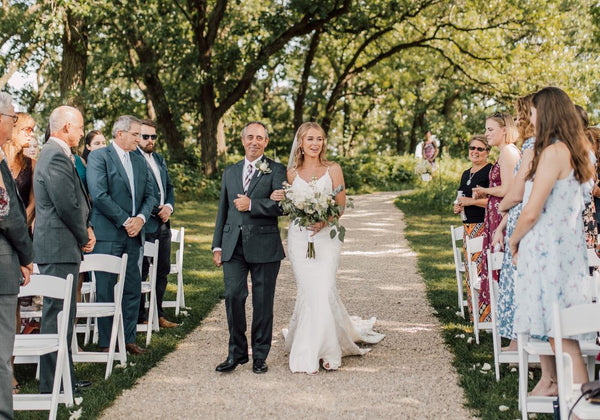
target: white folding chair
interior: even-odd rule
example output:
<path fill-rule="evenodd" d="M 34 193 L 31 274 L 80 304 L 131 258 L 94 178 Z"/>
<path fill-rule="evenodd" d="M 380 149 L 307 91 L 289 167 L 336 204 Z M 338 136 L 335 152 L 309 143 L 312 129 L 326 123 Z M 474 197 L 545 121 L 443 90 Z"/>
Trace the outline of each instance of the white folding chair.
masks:
<path fill-rule="evenodd" d="M 57 334 L 42 334 L 16 335 L 13 353 L 16 364 L 18 359 L 22 361 L 29 359 L 38 360 L 41 355 L 57 352 L 53 389 L 51 394 L 13 394 L 13 405 L 15 410 L 49 410 L 49 419 L 56 419 L 58 404 L 62 403 L 68 406 L 73 406 L 73 399 L 70 367 L 68 356 L 67 332 L 69 319 L 70 302 L 72 290 L 73 277 L 70 273 L 66 279 L 48 275 L 32 274 L 30 283 L 26 286 L 21 287 L 19 296 L 30 296 L 39 295 L 51 298 L 63 300 L 63 310 L 58 314 L 57 323 Z"/>
<path fill-rule="evenodd" d="M 127 363 L 126 347 L 124 332 L 122 312 L 122 299 L 126 273 L 128 255 L 124 254 L 120 257 L 103 254 L 89 254 L 84 257 L 80 267 L 80 272 L 104 272 L 118 275 L 114 290 L 114 302 L 77 302 L 77 317 L 95 319 L 95 333 L 97 329 L 97 319 L 103 317 L 112 317 L 113 320 L 108 352 L 89 352 L 79 351 L 76 334 L 73 334 L 73 339 L 71 345 L 73 362 L 83 362 L 106 363 L 105 380 L 111 375 L 115 358 L 122 364 Z"/>
<path fill-rule="evenodd" d="M 481 286 L 481 282 L 479 274 L 477 271 L 477 265 L 473 260 L 473 255 L 478 252 L 482 252 L 483 246 L 483 236 L 479 236 L 475 238 L 467 239 L 467 243 L 466 245 L 468 261 L 467 262 L 467 268 L 469 271 L 469 278 L 471 285 L 471 299 L 473 314 L 473 327 L 476 343 L 479 344 L 479 330 L 491 330 L 492 328 L 491 322 L 479 322 L 479 291 Z M 493 281 L 490 277 L 489 284 Z"/>
<path fill-rule="evenodd" d="M 179 230 L 171 229 L 171 243 L 180 245 L 176 251 L 175 264 L 170 264 L 170 270 L 169 274 L 177 274 L 177 292 L 175 301 L 163 301 L 162 307 L 175 307 L 175 316 L 179 315 L 180 309 L 185 309 L 185 300 L 183 284 L 183 267 L 184 245 L 184 238 L 185 228 L 181 227 Z"/>
<path fill-rule="evenodd" d="M 146 241 L 144 245 L 144 257 L 152 257 L 152 262 L 149 267 L 149 281 L 143 281 L 141 284 L 141 289 L 142 295 L 146 294 L 148 297 L 146 304 L 148 307 L 148 324 L 137 324 L 137 332 L 146 332 L 146 346 L 149 346 L 151 341 L 152 331 L 159 331 L 159 325 L 157 305 L 156 294 L 156 287 L 157 267 L 159 242 L 157 238 L 154 243 Z"/>
<path fill-rule="evenodd" d="M 557 397 L 528 396 L 529 364 L 535 356 L 550 356 L 554 355 L 549 342 L 533 339 L 526 333 L 518 333 L 517 340 L 519 359 L 519 407 L 521 411 L 523 420 L 527 420 L 529 412 L 542 413 L 550 413 L 554 412 L 553 403 Z M 595 358 L 598 353 L 599 349 L 595 343 L 589 342 L 581 342 L 580 345 L 582 354 L 587 365 L 589 375 L 593 377 L 595 365 Z M 600 273 L 595 273 L 589 279 L 590 295 L 595 295 L 600 281 Z"/>
<path fill-rule="evenodd" d="M 588 402 L 584 397 L 577 401 L 581 395 L 580 384 L 573 384 L 573 370 L 571 357 L 563 351 L 562 338 L 600 331 L 600 306 L 596 303 L 573 306 L 565 309 L 560 309 L 556 302 L 553 309 L 553 324 L 555 343 L 558 387 L 559 391 L 559 402 L 561 419 L 569 419 L 570 411 L 580 419 L 600 419 L 600 406 Z"/>
<path fill-rule="evenodd" d="M 458 306 L 462 317 L 465 317 L 464 307 L 468 306 L 466 298 L 464 297 L 463 284 L 463 276 L 465 272 L 465 265 L 462 259 L 462 247 L 459 248 L 458 243 L 459 241 L 463 241 L 464 227 L 462 226 L 454 227 L 453 224 L 450 228 L 451 235 L 455 269 L 455 273 L 457 284 L 457 288 Z"/>

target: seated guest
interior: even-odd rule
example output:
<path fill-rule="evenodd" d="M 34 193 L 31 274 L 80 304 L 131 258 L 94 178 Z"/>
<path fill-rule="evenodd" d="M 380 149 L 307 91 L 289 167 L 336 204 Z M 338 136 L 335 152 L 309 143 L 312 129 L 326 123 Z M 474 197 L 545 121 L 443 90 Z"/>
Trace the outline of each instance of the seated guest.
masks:
<path fill-rule="evenodd" d="M 454 208 L 454 214 L 464 213 L 463 221 L 464 227 L 463 250 L 465 263 L 467 260 L 466 245 L 467 239 L 472 239 L 484 235 L 484 225 L 485 209 L 488 200 L 486 197 L 477 199 L 472 197 L 472 190 L 475 185 L 485 187 L 489 185 L 489 175 L 492 165 L 488 163 L 489 147 L 487 140 L 484 135 L 475 135 L 470 138 L 468 149 L 468 156 L 473 166 L 462 173 L 459 189 L 459 193 Z M 468 270 L 465 270 L 466 288 L 469 297 L 468 302 L 472 319 L 475 314 L 479 314 L 479 308 L 471 308 L 472 302 L 470 297 L 472 293 L 472 288 L 471 281 Z M 477 264 L 478 273 L 480 276 L 482 259 L 481 253 L 475 253 L 472 260 Z"/>

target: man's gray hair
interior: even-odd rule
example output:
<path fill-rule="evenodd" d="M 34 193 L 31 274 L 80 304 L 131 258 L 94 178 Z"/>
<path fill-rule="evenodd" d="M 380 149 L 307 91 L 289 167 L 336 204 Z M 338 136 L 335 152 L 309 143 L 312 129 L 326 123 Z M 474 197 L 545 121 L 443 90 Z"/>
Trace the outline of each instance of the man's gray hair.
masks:
<path fill-rule="evenodd" d="M 11 111 L 11 107 L 13 104 L 13 100 L 10 94 L 9 94 L 5 92 L 0 92 L 0 112 L 3 113 L 7 113 Z"/>
<path fill-rule="evenodd" d="M 250 125 L 254 125 L 255 124 L 260 126 L 263 127 L 263 128 L 265 132 L 265 138 L 268 139 L 269 137 L 268 129 L 267 128 L 265 124 L 259 121 L 253 121 L 248 123 L 243 127 L 242 134 L 242 138 L 246 137 L 245 136 L 246 130 Z"/>
<path fill-rule="evenodd" d="M 118 131 L 129 131 L 132 124 L 141 124 L 141 120 L 134 116 L 130 115 L 124 115 L 119 117 L 118 117 L 116 121 L 114 122 L 112 130 L 112 135 L 115 139 Z"/>
<path fill-rule="evenodd" d="M 80 115 L 80 111 L 76 108 L 69 106 L 64 105 L 58 107 L 54 109 L 50 115 L 49 120 L 49 129 L 51 134 L 56 133 L 62 129 L 68 122 L 73 123 L 78 115 Z"/>

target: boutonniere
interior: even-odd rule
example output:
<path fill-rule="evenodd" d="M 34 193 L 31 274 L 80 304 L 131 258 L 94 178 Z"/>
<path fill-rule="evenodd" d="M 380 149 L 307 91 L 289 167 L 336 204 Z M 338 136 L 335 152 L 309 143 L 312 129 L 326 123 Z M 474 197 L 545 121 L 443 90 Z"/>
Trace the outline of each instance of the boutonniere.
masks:
<path fill-rule="evenodd" d="M 272 170 L 270 169 L 268 161 L 264 160 L 263 160 L 256 165 L 256 168 L 259 172 L 259 177 L 260 175 L 261 174 L 268 174 L 272 172 Z"/>

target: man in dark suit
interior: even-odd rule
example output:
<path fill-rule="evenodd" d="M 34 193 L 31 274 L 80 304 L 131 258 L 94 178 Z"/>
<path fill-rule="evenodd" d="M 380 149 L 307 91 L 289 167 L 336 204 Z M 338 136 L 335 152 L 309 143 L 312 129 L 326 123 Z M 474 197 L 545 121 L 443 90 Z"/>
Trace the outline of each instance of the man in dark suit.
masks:
<path fill-rule="evenodd" d="M 89 223 L 90 206 L 83 186 L 75 168 L 71 147 L 77 146 L 83 134 L 84 121 L 80 112 L 75 108 L 67 106 L 60 106 L 51 113 L 49 120 L 49 128 L 51 135 L 41 152 L 36 165 L 33 184 L 36 210 L 36 219 L 33 242 L 35 255 L 34 261 L 38 264 L 40 273 L 66 278 L 68 274 L 72 274 L 74 279 L 73 290 L 76 290 L 83 251 L 91 252 L 95 243 L 95 237 Z M 41 333 L 57 333 L 57 317 L 63 306 L 62 299 L 44 298 Z M 52 393 L 56 363 L 56 353 L 40 357 L 40 393 Z M 70 344 L 72 337 L 76 311 L 76 293 L 72 293 L 70 305 L 69 324 L 67 335 L 71 375 L 73 378 L 73 368 Z M 88 381 L 72 381 L 75 388 L 90 385 Z"/>
<path fill-rule="evenodd" d="M 17 297 L 21 280 L 24 285 L 28 283 L 32 269 L 33 249 L 26 222 L 25 208 L 18 194 L 15 184 L 3 153 L 0 148 L 0 418 L 13 419 L 13 407 L 12 384 L 13 374 L 11 365 L 14 343 L 17 305 Z M 5 92 L 0 92 L 0 146 L 11 139 L 13 126 L 18 118 L 15 114 L 11 96 Z"/>
<path fill-rule="evenodd" d="M 268 368 L 265 361 L 271 348 L 273 316 L 273 303 L 276 280 L 284 253 L 278 226 L 278 217 L 283 213 L 276 202 L 269 198 L 273 190 L 280 189 L 286 178 L 285 166 L 264 157 L 264 150 L 269 140 L 266 127 L 261 122 L 253 122 L 246 125 L 242 132 L 242 141 L 245 151 L 245 159 L 226 168 L 223 174 L 221 194 L 212 245 L 215 266 L 223 266 L 226 310 L 230 337 L 227 359 L 215 368 L 219 372 L 233 371 L 237 365 L 248 363 L 248 346 L 246 334 L 245 302 L 248 294 L 247 281 L 248 272 L 251 272 L 253 313 L 251 336 L 254 373 L 265 373 Z"/>
<path fill-rule="evenodd" d="M 115 140 L 107 147 L 89 153 L 87 168 L 87 182 L 93 205 L 91 218 L 97 238 L 97 242 L 94 252 L 119 256 L 126 252 L 128 258 L 122 303 L 124 330 L 127 351 L 133 354 L 140 354 L 146 351 L 135 344 L 141 292 L 141 259 L 143 255 L 144 233 L 144 224 L 149 220 L 152 209 L 156 203 L 154 196 L 152 175 L 148 171 L 145 160 L 138 154 L 134 152 L 139 144 L 141 127 L 140 120 L 132 116 L 126 115 L 118 118 L 113 125 L 112 133 Z M 114 302 L 113 288 L 116 283 L 116 275 L 104 273 L 97 273 L 97 302 Z M 99 318 L 99 345 L 105 349 L 109 346 L 112 318 Z"/>
<path fill-rule="evenodd" d="M 141 139 L 137 151 L 145 160 L 155 182 L 155 197 L 157 202 L 152 211 L 151 216 L 145 226 L 145 240 L 151 242 L 159 240 L 156 287 L 156 294 L 159 323 L 160 328 L 172 328 L 178 325 L 166 319 L 162 304 L 167 285 L 167 277 L 170 271 L 171 242 L 170 217 L 174 210 L 174 190 L 168 172 L 165 159 L 155 151 L 155 146 L 158 136 L 156 130 L 156 125 L 152 120 L 144 119 L 141 123 Z M 147 315 L 145 307 L 145 296 L 141 297 L 138 323 L 147 322 Z M 142 269 L 142 279 L 146 279 L 149 271 L 150 258 L 144 258 Z"/>

